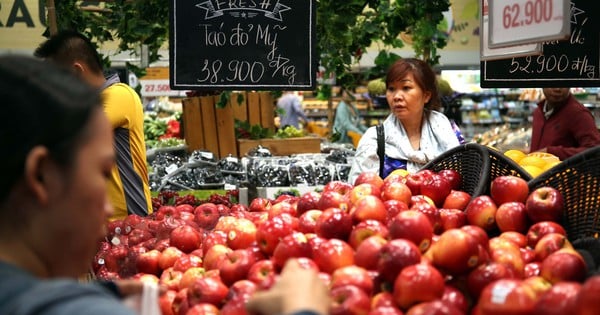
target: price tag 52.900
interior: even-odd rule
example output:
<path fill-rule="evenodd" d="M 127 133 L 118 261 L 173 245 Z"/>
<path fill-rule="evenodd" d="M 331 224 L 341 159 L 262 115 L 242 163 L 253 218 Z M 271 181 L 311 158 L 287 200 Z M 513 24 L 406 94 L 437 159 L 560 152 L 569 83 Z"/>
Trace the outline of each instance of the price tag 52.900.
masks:
<path fill-rule="evenodd" d="M 489 0 L 489 47 L 503 47 L 547 41 L 567 39 L 570 34 L 570 1 L 562 0 Z"/>

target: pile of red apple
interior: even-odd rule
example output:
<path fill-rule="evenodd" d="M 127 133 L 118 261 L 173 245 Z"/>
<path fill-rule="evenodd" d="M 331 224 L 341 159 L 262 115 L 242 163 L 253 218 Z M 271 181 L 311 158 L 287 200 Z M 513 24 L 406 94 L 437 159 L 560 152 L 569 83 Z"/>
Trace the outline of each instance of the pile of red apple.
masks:
<path fill-rule="evenodd" d="M 206 203 L 196 206 L 186 204 L 161 206 L 149 217 L 130 216 L 109 225 L 108 241 L 103 243 L 94 262 L 94 271 L 99 278 L 112 279 L 131 277 L 159 283 L 169 290 L 159 298 L 163 314 L 246 314 L 244 304 L 254 292 L 270 288 L 277 280 L 279 272 L 287 259 L 297 258 L 302 266 L 316 270 L 329 286 L 331 297 L 330 315 L 473 314 L 598 314 L 600 303 L 600 277 L 587 277 L 586 263 L 567 239 L 565 229 L 559 224 L 564 205 L 560 192 L 548 186 L 530 192 L 526 181 L 516 176 L 501 176 L 491 182 L 490 195 L 472 196 L 461 190 L 461 175 L 452 170 L 434 171 L 423 170 L 416 173 L 395 172 L 384 179 L 373 173 L 362 173 L 353 185 L 339 181 L 331 181 L 319 192 L 310 192 L 298 197 L 283 195 L 274 200 L 259 198 L 252 200 L 249 206 Z"/>

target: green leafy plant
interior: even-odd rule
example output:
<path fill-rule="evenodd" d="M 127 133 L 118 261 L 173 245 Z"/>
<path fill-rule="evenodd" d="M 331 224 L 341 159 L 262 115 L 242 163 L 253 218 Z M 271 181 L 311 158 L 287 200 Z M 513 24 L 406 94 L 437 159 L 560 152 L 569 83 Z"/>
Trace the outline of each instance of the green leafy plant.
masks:
<path fill-rule="evenodd" d="M 274 134 L 272 130 L 268 128 L 264 128 L 258 124 L 252 125 L 247 121 L 243 121 L 236 119 L 234 122 L 234 124 L 236 139 L 249 139 L 256 140 L 266 138 L 272 138 Z"/>

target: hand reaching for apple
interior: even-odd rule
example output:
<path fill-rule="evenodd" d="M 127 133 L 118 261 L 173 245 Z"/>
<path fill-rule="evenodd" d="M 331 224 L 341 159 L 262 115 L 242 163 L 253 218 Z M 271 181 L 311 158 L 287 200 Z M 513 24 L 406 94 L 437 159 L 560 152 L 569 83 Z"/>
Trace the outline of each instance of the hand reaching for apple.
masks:
<path fill-rule="evenodd" d="M 246 308 L 250 314 L 272 315 L 279 314 L 290 314 L 300 311 L 312 311 L 322 315 L 328 314 L 329 304 L 329 291 L 324 282 L 319 278 L 318 273 L 312 270 L 301 267 L 299 263 L 294 259 L 290 259 L 284 267 L 277 283 L 268 291 L 256 292 L 246 305 Z"/>

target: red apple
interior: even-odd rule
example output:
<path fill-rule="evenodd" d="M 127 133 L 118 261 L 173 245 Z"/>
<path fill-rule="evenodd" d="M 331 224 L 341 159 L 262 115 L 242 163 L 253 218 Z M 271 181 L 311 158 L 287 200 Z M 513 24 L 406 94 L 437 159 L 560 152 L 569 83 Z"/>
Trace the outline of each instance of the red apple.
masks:
<path fill-rule="evenodd" d="M 323 210 L 317 221 L 316 234 L 326 239 L 335 238 L 342 240 L 346 240 L 350 234 L 353 226 L 353 221 L 351 215 L 347 212 L 339 208 L 328 208 Z"/>
<path fill-rule="evenodd" d="M 525 202 L 525 206 L 528 217 L 534 223 L 544 221 L 551 221 L 558 222 L 561 220 L 564 207 L 564 202 L 562 194 L 555 188 L 549 186 L 545 186 L 533 190 Z"/>
<path fill-rule="evenodd" d="M 372 307 L 370 311 L 366 314 L 369 315 L 404 315 L 404 314 L 401 310 L 394 306 L 379 306 L 377 307 Z"/>
<path fill-rule="evenodd" d="M 391 239 L 403 238 L 413 242 L 419 249 L 422 253 L 426 251 L 431 244 L 431 240 L 433 236 L 433 227 L 428 217 L 424 213 L 414 210 L 401 211 L 394 219 L 391 219 L 388 225 L 389 235 Z"/>
<path fill-rule="evenodd" d="M 533 313 L 533 315 L 552 315 L 575 314 L 577 305 L 576 302 L 577 296 L 581 290 L 582 284 L 575 282 L 560 282 L 553 285 L 550 289 L 540 296 L 536 303 Z"/>
<path fill-rule="evenodd" d="M 500 263 L 494 262 L 479 265 L 479 266 L 468 273 L 467 280 L 467 289 L 471 297 L 478 299 L 483 289 L 489 284 L 496 280 L 510 278 L 516 278 L 516 276 L 510 268 Z"/>
<path fill-rule="evenodd" d="M 259 289 L 268 289 L 275 283 L 276 275 L 276 269 L 274 264 L 272 260 L 268 259 L 264 259 L 255 262 L 251 267 L 248 273 L 247 278 L 258 286 Z"/>
<path fill-rule="evenodd" d="M 556 222 L 548 221 L 543 221 L 541 222 L 537 222 L 530 226 L 526 234 L 528 246 L 534 249 L 540 238 L 549 233 L 558 233 L 566 236 L 566 232 L 564 228 Z"/>
<path fill-rule="evenodd" d="M 348 238 L 348 243 L 356 250 L 358 247 L 365 239 L 374 235 L 381 235 L 384 239 L 388 237 L 389 233 L 388 229 L 386 225 L 380 221 L 372 220 L 366 220 L 360 222 L 354 226 Z"/>
<path fill-rule="evenodd" d="M 350 284 L 358 287 L 370 296 L 374 289 L 374 284 L 373 280 L 366 269 L 355 265 L 350 265 L 336 269 L 332 274 L 330 285 L 330 289 L 341 286 Z"/>
<path fill-rule="evenodd" d="M 460 311 L 464 312 L 464 314 L 467 314 L 469 310 L 469 302 L 467 298 L 463 292 L 457 288 L 451 285 L 446 284 L 444 288 L 444 292 L 441 298 L 441 300 L 455 307 Z"/>
<path fill-rule="evenodd" d="M 428 218 L 433 228 L 434 233 L 438 234 L 441 233 L 442 228 L 441 221 L 441 217 L 439 209 L 435 205 L 425 202 L 420 202 L 422 203 L 417 203 L 411 206 L 408 210 L 415 210 L 425 214 Z"/>
<path fill-rule="evenodd" d="M 413 306 L 407 311 L 406 315 L 461 315 L 465 314 L 450 303 L 439 299 L 427 302 L 423 302 Z"/>
<path fill-rule="evenodd" d="M 344 181 L 334 180 L 336 181 L 331 181 L 326 184 L 323 188 L 322 192 L 333 191 L 339 193 L 339 194 L 344 195 L 350 192 L 354 186 L 351 184 Z"/>
<path fill-rule="evenodd" d="M 221 260 L 225 259 L 226 254 L 230 253 L 234 250 L 225 245 L 221 244 L 215 244 L 204 253 L 203 260 L 203 265 L 207 270 L 218 269 Z"/>
<path fill-rule="evenodd" d="M 387 218 L 387 212 L 383 203 L 379 197 L 374 195 L 366 195 L 355 201 L 350 209 L 350 214 L 352 218 L 355 223 L 367 220 L 376 220 L 381 222 L 385 222 Z M 360 186 L 357 186 L 353 189 L 356 189 Z"/>
<path fill-rule="evenodd" d="M 303 233 L 299 232 L 293 232 L 283 237 L 277 245 L 273 253 L 272 259 L 276 267 L 279 269 L 283 268 L 286 262 L 290 258 L 305 257 L 312 258 L 312 249 L 306 237 Z"/>
<path fill-rule="evenodd" d="M 366 183 L 370 184 L 379 189 L 380 189 L 383 184 L 383 180 L 379 175 L 377 172 L 361 172 L 357 177 L 353 185 L 357 186 L 361 184 Z"/>
<path fill-rule="evenodd" d="M 227 299 L 230 300 L 241 300 L 248 301 L 257 290 L 259 289 L 256 283 L 246 279 L 242 279 L 233 283 L 229 288 Z"/>
<path fill-rule="evenodd" d="M 411 306 L 418 303 L 431 301 L 442 297 L 445 289 L 444 278 L 436 268 L 431 265 L 422 263 L 407 266 L 401 270 L 394 282 L 393 293 L 394 299 L 396 303 L 401 309 L 406 310 Z"/>
<path fill-rule="evenodd" d="M 446 198 L 450 193 L 452 189 L 451 184 L 446 178 L 438 174 L 433 174 L 430 178 L 426 179 L 421 185 L 420 189 L 420 193 L 431 198 L 437 207 L 442 207 Z"/>
<path fill-rule="evenodd" d="M 391 200 L 395 200 L 403 202 L 406 204 L 409 204 L 412 193 L 410 189 L 404 182 L 398 181 L 386 181 L 383 185 L 381 191 L 381 199 L 384 201 Z"/>
<path fill-rule="evenodd" d="M 186 313 L 186 315 L 218 315 L 220 314 L 219 310 L 215 305 L 208 303 L 199 303 L 189 308 L 189 309 Z"/>
<path fill-rule="evenodd" d="M 482 315 L 496 315 L 531 314 L 535 306 L 536 300 L 536 294 L 531 286 L 523 284 L 523 280 L 515 279 L 500 279 L 491 283 L 482 290 L 478 303 L 478 307 Z"/>
<path fill-rule="evenodd" d="M 175 297 L 172 303 L 172 308 L 173 314 L 177 315 L 182 314 L 186 314 L 190 307 L 189 304 L 187 294 L 188 296 L 188 289 L 187 288 L 183 289 L 182 289 L 176 293 Z"/>
<path fill-rule="evenodd" d="M 427 170 L 422 170 L 415 173 L 408 174 L 405 178 L 406 178 L 406 185 L 410 188 L 412 195 L 420 195 L 421 193 L 421 187 L 424 181 L 430 178 L 434 173 L 433 171 Z"/>
<path fill-rule="evenodd" d="M 258 197 L 252 200 L 249 205 L 248 210 L 251 212 L 266 212 L 270 209 L 271 205 L 271 201 L 268 198 Z"/>
<path fill-rule="evenodd" d="M 181 279 L 180 277 L 179 284 L 179 290 L 185 289 L 189 287 L 193 282 L 200 278 L 205 277 L 206 273 L 205 269 L 201 267 L 190 267 L 190 268 L 182 272 Z M 174 272 L 180 272 L 182 271 L 177 271 L 173 269 Z"/>
<path fill-rule="evenodd" d="M 184 255 L 184 253 L 176 247 L 172 246 L 170 246 L 163 250 L 158 262 L 159 264 L 160 269 L 165 270 L 168 268 L 173 266 L 178 259 Z"/>
<path fill-rule="evenodd" d="M 496 215 L 497 207 L 492 198 L 486 195 L 479 195 L 481 196 L 474 197 L 471 201 L 467 206 L 465 210 L 469 224 L 478 226 L 482 228 L 487 231 L 490 231 L 496 228 L 495 215 Z"/>
<path fill-rule="evenodd" d="M 354 263 L 354 251 L 350 245 L 339 239 L 332 238 L 324 241 L 318 246 L 318 250 L 313 251 L 313 259 L 321 271 L 330 274 L 337 269 L 344 266 L 353 265 Z"/>
<path fill-rule="evenodd" d="M 194 205 L 186 203 L 182 203 L 184 204 L 175 205 L 177 206 L 175 208 L 180 212 L 184 212 L 193 213 L 195 208 L 194 209 Z"/>
<path fill-rule="evenodd" d="M 507 202 L 519 202 L 524 204 L 529 194 L 529 188 L 526 180 L 520 177 L 513 175 L 502 175 L 504 176 L 499 176 L 493 179 L 490 186 L 490 195 L 495 204 L 499 206 Z"/>
<path fill-rule="evenodd" d="M 353 205 L 360 199 L 366 196 L 374 196 L 378 197 L 382 194 L 380 188 L 370 183 L 363 183 L 356 185 L 352 188 L 348 194 L 348 197 L 351 205 Z"/>
<path fill-rule="evenodd" d="M 462 179 L 462 175 L 457 171 L 453 169 L 443 169 L 437 172 L 437 173 L 449 181 L 453 190 L 459 190 L 461 187 L 463 182 Z"/>
<path fill-rule="evenodd" d="M 188 288 L 187 295 L 190 308 L 197 304 L 204 303 L 209 303 L 219 307 L 223 304 L 229 290 L 227 286 L 221 281 L 219 277 L 204 277 L 196 279 Z"/>
<path fill-rule="evenodd" d="M 281 201 L 273 203 L 271 207 L 268 211 L 268 215 L 270 218 L 283 213 L 287 213 L 295 217 L 297 216 L 296 203 L 291 200 L 283 200 L 285 201 Z"/>
<path fill-rule="evenodd" d="M 539 275 L 553 284 L 563 281 L 573 281 L 580 282 L 584 280 L 587 273 L 587 267 L 584 260 L 578 252 L 572 249 L 562 249 L 548 255 L 545 259 L 543 259 Z"/>
<path fill-rule="evenodd" d="M 358 287 L 353 285 L 344 285 L 333 288 L 330 290 L 331 302 L 329 310 L 329 315 L 360 315 L 367 314 L 370 309 L 370 296 Z"/>
<path fill-rule="evenodd" d="M 541 238 L 537 243 L 534 249 L 536 256 L 536 261 L 542 261 L 548 256 L 552 253 L 559 250 L 564 248 L 573 249 L 572 243 L 570 243 L 565 235 L 558 233 L 548 233 Z"/>
<path fill-rule="evenodd" d="M 159 300 L 158 302 L 160 310 L 162 315 L 176 315 L 173 311 L 172 306 L 174 300 L 177 294 L 177 290 L 168 289 L 168 290 L 159 296 Z"/>
<path fill-rule="evenodd" d="M 226 245 L 227 245 L 227 235 L 224 231 L 218 230 L 210 230 L 205 236 L 201 248 L 204 254 L 205 253 L 209 250 L 208 249 L 217 244 Z"/>
<path fill-rule="evenodd" d="M 516 245 L 521 249 L 522 249 L 526 248 L 527 244 L 527 239 L 525 235 L 519 232 L 513 231 L 505 231 L 507 232 L 502 232 L 499 236 L 500 238 L 508 240 L 512 242 Z"/>
<path fill-rule="evenodd" d="M 298 227 L 298 231 L 305 233 L 315 233 L 316 231 L 317 221 L 319 217 L 322 213 L 322 211 L 317 209 L 312 209 L 306 211 L 299 215 L 298 222 L 299 226 Z"/>
<path fill-rule="evenodd" d="M 442 232 L 450 229 L 459 228 L 467 224 L 467 218 L 465 212 L 462 210 L 451 208 L 450 209 L 444 208 L 439 209 L 441 229 Z"/>
<path fill-rule="evenodd" d="M 167 289 L 170 290 L 178 290 L 180 286 L 180 282 L 182 278 L 183 274 L 183 272 L 174 270 L 171 266 L 170 268 L 165 269 L 161 274 L 159 279 L 159 283 Z"/>
<path fill-rule="evenodd" d="M 489 241 L 489 237 L 487 233 L 483 228 L 473 225 L 466 225 L 459 228 L 462 230 L 468 233 L 473 237 L 474 237 L 478 244 L 482 246 L 487 250 L 488 249 Z"/>
<path fill-rule="evenodd" d="M 170 235 L 170 244 L 185 253 L 188 253 L 200 247 L 202 240 L 202 235 L 200 231 L 188 225 L 184 225 L 173 229 Z"/>
<path fill-rule="evenodd" d="M 346 196 L 342 194 L 337 191 L 333 190 L 326 191 L 324 190 L 321 194 L 320 198 L 318 202 L 318 209 L 323 211 L 329 208 L 339 208 L 347 212 L 349 205 L 349 200 Z"/>
<path fill-rule="evenodd" d="M 394 200 L 387 200 L 383 202 L 387 212 L 386 223 L 392 218 L 400 212 L 409 209 L 408 205 L 409 204 L 402 201 Z"/>
<path fill-rule="evenodd" d="M 525 205 L 520 202 L 503 202 L 497 209 L 495 216 L 495 220 L 497 225 L 500 232 L 513 231 L 524 233 L 526 233 L 530 225 L 528 221 L 528 217 L 525 209 Z"/>
<path fill-rule="evenodd" d="M 527 278 L 535 276 L 540 276 L 541 268 L 541 262 L 535 261 L 531 261 L 533 262 L 526 263 L 524 267 L 524 273 L 522 277 Z"/>
<path fill-rule="evenodd" d="M 471 200 L 471 195 L 465 191 L 457 190 L 451 190 L 447 197 L 445 199 L 442 205 L 442 208 L 464 210 L 468 204 Z"/>
<path fill-rule="evenodd" d="M 215 204 L 211 203 L 205 203 L 196 207 L 193 212 L 195 217 L 194 221 L 202 228 L 210 230 L 214 228 L 220 216 L 219 210 Z"/>
<path fill-rule="evenodd" d="M 599 301 L 598 297 L 600 296 L 600 275 L 594 275 L 586 280 L 583 284 L 576 298 L 576 311 L 572 314 L 583 315 L 598 315 L 599 306 Z"/>
<path fill-rule="evenodd" d="M 373 235 L 363 240 L 355 250 L 355 255 L 354 260 L 356 265 L 364 268 L 370 270 L 376 270 L 377 268 L 379 256 L 381 249 L 388 241 L 383 236 L 379 235 Z"/>
<path fill-rule="evenodd" d="M 158 222 L 159 221 L 163 220 L 168 217 L 173 217 L 178 218 L 179 216 L 179 212 L 176 208 L 175 206 L 165 205 L 161 205 L 158 209 L 155 214 L 155 218 Z M 135 224 L 131 225 L 129 226 L 134 226 Z"/>
<path fill-rule="evenodd" d="M 397 307 L 395 304 L 393 296 L 391 292 L 392 291 L 382 291 L 373 295 L 372 299 L 371 300 L 371 308 L 373 309 L 379 307 L 385 307 L 383 306 L 393 307 L 397 309 Z"/>
<path fill-rule="evenodd" d="M 225 258 L 219 261 L 218 268 L 221 279 L 223 283 L 229 286 L 235 282 L 242 279 L 246 278 L 250 269 L 255 262 L 255 260 L 253 256 L 249 250 L 244 248 L 245 249 L 237 249 L 225 254 Z"/>
<path fill-rule="evenodd" d="M 161 256 L 161 252 L 157 250 L 151 250 L 140 254 L 137 256 L 136 265 L 138 272 L 148 274 L 159 275 L 162 270 L 159 265 L 159 261 Z"/>
<path fill-rule="evenodd" d="M 282 214 L 268 219 L 257 227 L 256 234 L 256 242 L 263 253 L 267 255 L 271 255 L 282 237 L 291 233 L 296 227 L 298 223 L 298 219 L 293 217 L 288 214 Z"/>
<path fill-rule="evenodd" d="M 413 242 L 403 239 L 393 239 L 383 245 L 380 251 L 377 263 L 377 270 L 382 278 L 389 283 L 393 284 L 397 276 L 405 267 L 419 263 L 421 260 L 421 253 L 418 247 Z"/>
<path fill-rule="evenodd" d="M 459 275 L 464 274 L 476 267 L 481 263 L 479 255 L 479 245 L 476 239 L 468 233 L 460 229 L 451 229 L 442 233 L 437 241 L 432 245 L 432 263 L 443 271 L 453 275 Z"/>
<path fill-rule="evenodd" d="M 321 196 L 321 194 L 317 192 L 313 191 L 303 193 L 298 201 L 296 209 L 298 215 L 301 215 L 306 212 L 310 210 L 318 209 L 318 202 Z"/>

